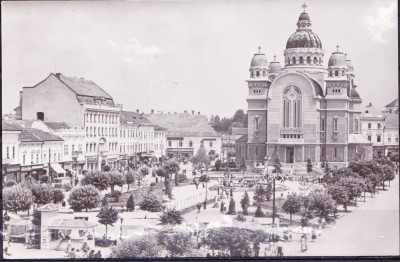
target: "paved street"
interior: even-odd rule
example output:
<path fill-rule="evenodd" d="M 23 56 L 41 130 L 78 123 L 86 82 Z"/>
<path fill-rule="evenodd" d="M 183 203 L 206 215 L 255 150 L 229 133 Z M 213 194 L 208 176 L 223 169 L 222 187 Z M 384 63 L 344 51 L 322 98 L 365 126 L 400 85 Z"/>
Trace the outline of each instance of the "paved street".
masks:
<path fill-rule="evenodd" d="M 359 202 L 359 207 L 354 209 L 351 213 L 347 214 L 338 220 L 335 226 L 323 230 L 323 234 L 313 243 L 309 241 L 308 246 L 308 251 L 304 253 L 300 252 L 300 242 L 285 243 L 284 248 L 284 255 L 287 256 L 375 256 L 388 255 L 399 255 L 399 240 L 398 236 L 399 228 L 399 178 L 396 177 L 388 191 L 381 192 L 371 199 L 367 199 L 367 202 Z"/>

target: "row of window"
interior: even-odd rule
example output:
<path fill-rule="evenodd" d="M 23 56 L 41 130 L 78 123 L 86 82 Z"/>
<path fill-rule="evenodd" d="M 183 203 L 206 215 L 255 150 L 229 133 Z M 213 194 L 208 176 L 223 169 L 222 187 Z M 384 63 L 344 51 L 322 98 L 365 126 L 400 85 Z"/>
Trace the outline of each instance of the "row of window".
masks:
<path fill-rule="evenodd" d="M 335 93 L 340 93 L 340 90 L 342 89 L 332 89 L 332 92 Z"/>
<path fill-rule="evenodd" d="M 381 129 L 382 128 L 382 124 L 381 123 L 377 123 L 377 129 Z M 368 129 L 371 129 L 372 127 L 372 123 L 368 123 Z"/>
<path fill-rule="evenodd" d="M 119 120 L 118 116 L 114 115 L 103 114 L 99 113 L 98 114 L 94 113 L 89 113 L 85 114 L 86 123 L 105 123 L 116 124 L 120 121 Z"/>
<path fill-rule="evenodd" d="M 12 151 L 10 150 L 10 148 L 8 145 L 6 148 L 6 158 L 9 159 L 11 158 L 14 159 L 15 157 L 15 146 L 12 147 Z M 11 156 L 11 152 L 12 152 L 12 157 Z"/>
<path fill-rule="evenodd" d="M 117 135 L 117 128 L 113 128 L 99 127 L 98 128 L 94 127 L 86 127 L 86 135 L 90 137 L 96 137 L 97 135 L 101 136 L 105 136 L 116 137 Z"/>
<path fill-rule="evenodd" d="M 260 94 L 261 94 L 262 91 L 259 89 L 255 89 L 254 88 L 253 93 Z"/>
<path fill-rule="evenodd" d="M 382 142 L 382 136 L 380 135 L 376 135 L 376 142 Z M 392 138 L 391 137 L 387 137 L 387 142 L 391 143 L 392 142 Z M 372 141 L 372 135 L 368 135 L 368 140 L 371 141 Z M 397 137 L 395 137 L 395 142 L 397 143 L 399 142 L 399 138 Z"/>
<path fill-rule="evenodd" d="M 153 144 L 143 144 L 139 143 L 141 144 L 129 145 L 120 145 L 120 153 L 126 153 L 141 152 L 146 151 L 153 150 Z M 154 144 L 155 151 L 156 150 L 160 149 L 159 148 L 158 144 Z M 159 146 L 162 147 L 162 146 L 163 145 Z"/>
<path fill-rule="evenodd" d="M 64 145 L 64 155 L 68 155 L 69 153 L 69 145 Z M 82 152 L 82 144 L 79 144 L 77 149 L 79 149 L 76 151 Z M 75 152 L 76 147 L 74 146 L 76 145 L 71 145 L 71 151 L 72 153 Z"/>
<path fill-rule="evenodd" d="M 260 71 L 256 70 L 258 71 L 255 71 L 255 76 L 258 77 L 260 76 Z M 263 70 L 262 73 L 263 76 L 265 77 L 267 73 L 266 70 Z M 251 72 L 251 78 L 255 77 L 254 76 L 254 72 L 252 70 Z"/>
<path fill-rule="evenodd" d="M 305 62 L 303 56 L 300 56 L 298 62 L 297 59 L 298 58 L 294 57 L 290 58 L 289 56 L 287 59 L 287 63 L 288 65 L 293 64 L 305 64 Z M 313 57 L 313 61 L 310 56 L 307 56 L 306 60 L 306 64 L 315 64 L 313 65 L 321 64 L 322 62 L 322 58 Z"/>
<path fill-rule="evenodd" d="M 320 130 L 323 132 L 325 132 L 326 128 L 326 123 L 325 118 L 321 118 L 321 125 Z M 333 120 L 333 131 L 336 132 L 338 131 L 338 120 L 339 119 L 335 118 Z M 356 129 L 358 129 L 358 121 L 354 122 L 356 123 Z"/>
<path fill-rule="evenodd" d="M 329 76 L 331 77 L 333 76 L 333 72 L 335 76 L 339 76 L 340 72 L 340 70 L 338 69 L 334 69 L 336 70 L 329 70 Z M 341 76 L 345 76 L 345 70 L 342 69 L 341 72 Z"/>
<path fill-rule="evenodd" d="M 168 140 L 168 146 L 171 147 L 172 147 L 172 141 L 170 140 Z M 183 145 L 183 143 L 181 139 L 179 142 L 179 147 L 182 147 Z M 213 147 L 213 141 L 209 141 L 209 147 Z M 189 147 L 193 147 L 193 142 L 191 141 L 189 141 Z"/>
<path fill-rule="evenodd" d="M 40 162 L 39 154 L 33 155 L 35 154 L 30 154 L 30 164 L 39 164 Z M 53 153 L 53 159 L 51 154 L 49 154 L 49 161 L 56 161 L 60 162 L 61 160 L 61 154 L 59 153 Z M 27 164 L 27 155 L 25 154 L 23 154 L 22 159 L 22 164 L 25 165 Z M 46 154 L 43 154 L 43 163 L 46 163 L 47 161 L 46 156 L 47 158 Z"/>
<path fill-rule="evenodd" d="M 302 138 L 302 135 L 300 134 L 284 134 L 280 136 L 283 138 L 294 138 L 298 139 Z"/>

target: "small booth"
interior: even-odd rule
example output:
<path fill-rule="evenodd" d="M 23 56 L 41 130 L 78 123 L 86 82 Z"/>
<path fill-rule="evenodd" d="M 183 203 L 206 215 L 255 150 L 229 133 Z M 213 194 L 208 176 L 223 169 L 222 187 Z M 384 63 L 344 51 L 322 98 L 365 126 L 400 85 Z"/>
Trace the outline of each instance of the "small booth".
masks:
<path fill-rule="evenodd" d="M 55 188 L 62 188 L 63 183 L 64 184 L 71 183 L 71 177 L 68 177 L 67 175 L 67 171 L 61 167 L 61 165 L 57 163 L 52 163 L 50 164 L 51 170 L 50 172 L 52 173 L 54 178 Z"/>

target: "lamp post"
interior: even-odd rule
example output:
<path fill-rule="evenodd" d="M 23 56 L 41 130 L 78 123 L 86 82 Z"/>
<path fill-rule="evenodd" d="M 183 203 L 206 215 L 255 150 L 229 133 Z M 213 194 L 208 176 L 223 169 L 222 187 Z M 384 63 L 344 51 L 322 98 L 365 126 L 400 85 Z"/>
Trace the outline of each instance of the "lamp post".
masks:
<path fill-rule="evenodd" d="M 273 221 L 272 222 L 274 226 L 275 223 L 275 176 L 273 176 L 273 208 L 272 217 Z"/>

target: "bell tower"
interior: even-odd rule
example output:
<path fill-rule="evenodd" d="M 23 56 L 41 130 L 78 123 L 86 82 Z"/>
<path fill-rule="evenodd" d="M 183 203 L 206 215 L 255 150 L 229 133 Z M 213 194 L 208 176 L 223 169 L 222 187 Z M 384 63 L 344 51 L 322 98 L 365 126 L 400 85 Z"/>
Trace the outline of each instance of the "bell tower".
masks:
<path fill-rule="evenodd" d="M 266 153 L 267 127 L 267 93 L 271 82 L 269 79 L 269 68 L 267 59 L 265 54 L 261 53 L 261 47 L 259 47 L 258 53 L 254 54 L 251 63 L 249 71 L 250 71 L 250 78 L 247 80 L 249 93 L 247 98 L 248 106 L 248 130 L 247 153 L 247 164 L 259 163 L 263 163 Z"/>

